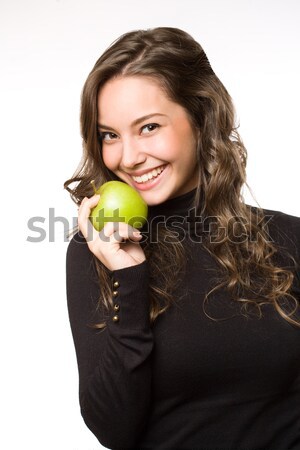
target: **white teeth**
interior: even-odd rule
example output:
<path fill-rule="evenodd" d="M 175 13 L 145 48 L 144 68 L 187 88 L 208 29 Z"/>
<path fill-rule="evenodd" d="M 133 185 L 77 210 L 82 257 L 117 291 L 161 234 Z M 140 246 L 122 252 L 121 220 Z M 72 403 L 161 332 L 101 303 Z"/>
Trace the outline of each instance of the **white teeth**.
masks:
<path fill-rule="evenodd" d="M 138 183 L 142 183 L 152 179 L 156 177 L 164 170 L 165 166 L 154 169 L 148 173 L 141 176 L 132 176 L 133 179 Z"/>

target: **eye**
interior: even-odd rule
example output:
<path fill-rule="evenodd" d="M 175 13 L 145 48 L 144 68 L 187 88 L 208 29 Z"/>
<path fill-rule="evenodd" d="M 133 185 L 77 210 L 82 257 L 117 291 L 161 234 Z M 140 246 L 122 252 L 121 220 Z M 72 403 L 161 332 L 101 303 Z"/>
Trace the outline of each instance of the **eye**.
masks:
<path fill-rule="evenodd" d="M 141 129 L 142 133 L 144 134 L 148 134 L 155 130 L 156 129 L 160 127 L 160 125 L 155 123 L 151 123 L 153 124 L 148 124 L 143 126 Z M 144 133 L 143 130 L 146 130 Z"/>
<path fill-rule="evenodd" d="M 111 132 L 99 132 L 99 136 L 101 139 L 102 140 L 108 142 L 106 141 L 111 141 L 116 139 L 117 137 L 117 135 Z"/>

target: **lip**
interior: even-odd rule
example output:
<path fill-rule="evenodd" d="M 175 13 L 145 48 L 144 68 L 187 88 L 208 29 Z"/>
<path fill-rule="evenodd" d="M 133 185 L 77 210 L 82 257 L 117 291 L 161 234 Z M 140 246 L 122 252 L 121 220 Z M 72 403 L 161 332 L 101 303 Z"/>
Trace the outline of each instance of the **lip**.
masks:
<path fill-rule="evenodd" d="M 139 171 L 137 171 L 130 173 L 127 172 L 128 175 L 132 177 L 133 176 L 141 176 L 150 172 L 155 169 L 161 168 L 162 167 L 166 167 L 167 165 L 168 164 L 164 164 L 151 168 L 146 169 Z"/>
<path fill-rule="evenodd" d="M 157 177 L 148 181 L 143 183 L 139 183 L 135 182 L 133 178 L 131 176 L 131 182 L 134 188 L 139 191 L 146 191 L 151 189 L 157 186 L 163 179 L 168 171 L 170 164 L 164 165 L 165 168 L 164 169 Z M 146 172 L 144 171 L 143 173 L 147 173 L 150 171 L 149 170 Z M 157 166 L 159 167 L 163 167 L 163 166 Z"/>

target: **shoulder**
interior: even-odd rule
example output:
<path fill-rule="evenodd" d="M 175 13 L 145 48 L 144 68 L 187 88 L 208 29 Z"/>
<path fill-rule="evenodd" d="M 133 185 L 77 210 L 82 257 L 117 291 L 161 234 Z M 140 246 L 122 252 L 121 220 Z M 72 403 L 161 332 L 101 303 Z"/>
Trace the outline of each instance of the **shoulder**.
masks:
<path fill-rule="evenodd" d="M 270 219 L 269 221 L 270 227 L 272 227 L 279 232 L 284 235 L 288 236 L 293 237 L 299 241 L 300 239 L 300 217 L 288 214 L 281 211 L 272 210 L 268 209 L 263 209 L 265 215 Z"/>
<path fill-rule="evenodd" d="M 278 244 L 285 247 L 290 248 L 297 257 L 299 261 L 300 257 L 300 217 L 288 214 L 284 212 L 270 209 L 262 208 L 264 215 L 264 222 L 266 225 L 269 232 L 271 238 Z M 252 209 L 250 210 L 255 213 L 259 208 L 253 206 L 246 205 Z"/>

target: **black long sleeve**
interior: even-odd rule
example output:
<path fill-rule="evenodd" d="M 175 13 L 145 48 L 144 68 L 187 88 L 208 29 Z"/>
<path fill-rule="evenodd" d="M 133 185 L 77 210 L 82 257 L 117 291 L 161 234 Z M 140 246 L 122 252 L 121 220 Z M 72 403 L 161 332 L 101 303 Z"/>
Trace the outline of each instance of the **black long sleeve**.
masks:
<path fill-rule="evenodd" d="M 218 267 L 201 243 L 193 242 L 189 247 L 187 268 L 174 294 L 174 304 L 150 326 L 149 322 L 148 269 L 147 262 L 111 273 L 112 291 L 114 282 L 119 282 L 118 293 L 114 301 L 121 307 L 104 318 L 108 324 L 104 331 L 92 329 L 87 324 L 103 321 L 102 313 L 96 307 L 100 291 L 91 253 L 83 237 L 77 234 L 70 242 L 67 254 L 67 293 L 69 314 L 79 369 L 79 392 L 81 411 L 86 424 L 104 446 L 111 449 L 164 450 L 300 450 L 300 328 L 290 324 L 280 316 L 271 304 L 262 305 L 261 317 L 255 314 L 244 315 L 238 302 L 232 300 L 226 290 L 218 290 L 204 308 L 204 296 L 214 285 Z M 278 248 L 278 264 L 288 267 L 290 262 L 284 251 L 289 252 L 298 264 L 291 292 L 300 303 L 300 218 L 275 211 L 264 210 L 271 218 L 269 225 L 271 237 Z M 186 205 L 186 195 L 183 201 L 172 199 L 170 213 Z M 113 320 L 114 315 L 118 316 L 118 321 Z"/>
<path fill-rule="evenodd" d="M 111 448 L 131 448 L 144 428 L 149 413 L 151 384 L 151 354 L 153 347 L 153 337 L 149 322 L 148 278 L 147 262 L 145 262 L 135 267 L 118 270 L 111 272 L 112 290 L 116 292 L 115 303 L 119 309 L 106 318 L 107 327 L 104 331 L 92 330 L 88 325 L 104 318 L 100 315 L 93 317 L 93 308 L 96 309 L 96 302 L 99 296 L 99 290 L 91 254 L 83 237 L 76 233 L 69 245 L 67 253 L 67 286 L 68 308 L 79 368 L 80 384 L 80 398 L 81 412 L 86 424 L 104 446 Z M 118 287 L 113 288 L 116 281 Z"/>

